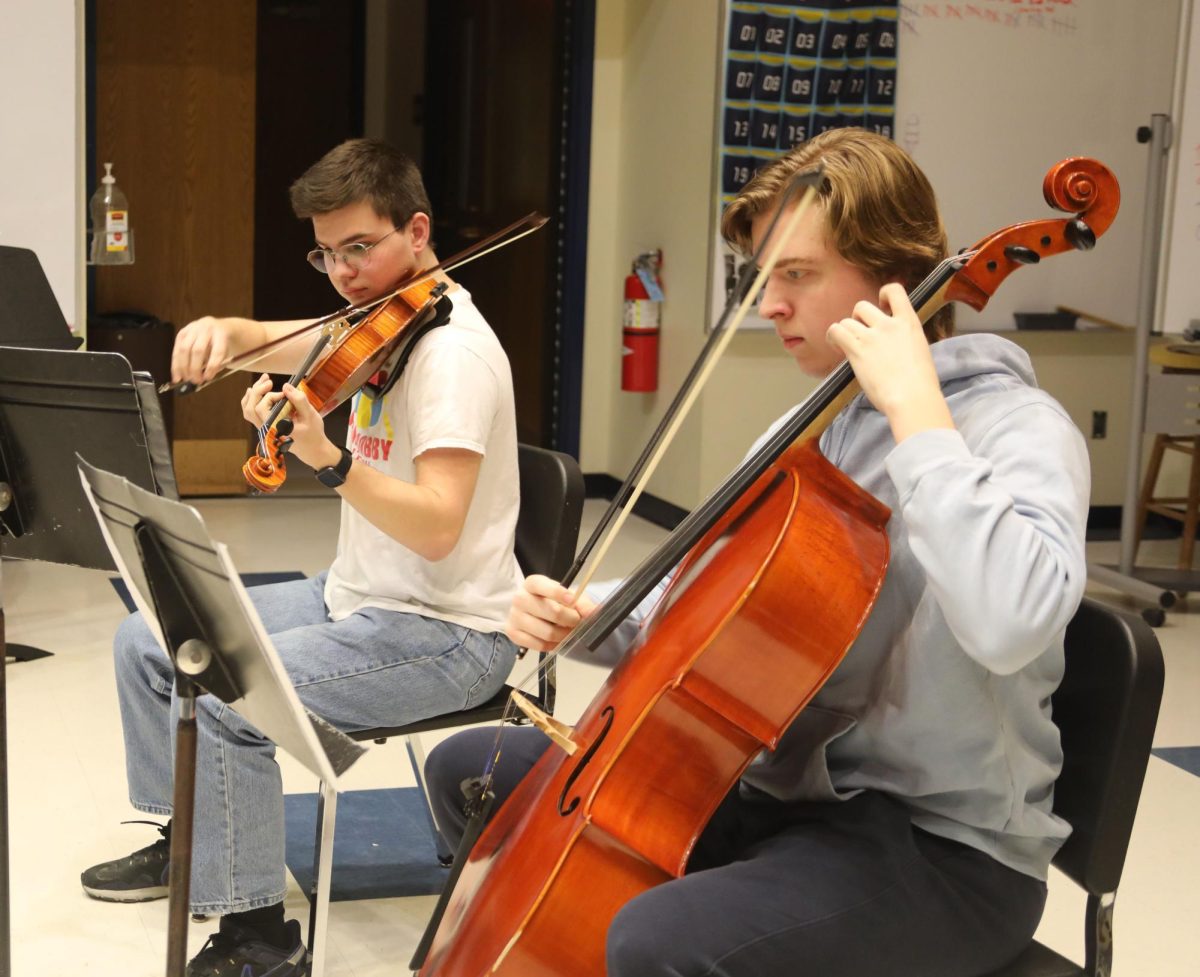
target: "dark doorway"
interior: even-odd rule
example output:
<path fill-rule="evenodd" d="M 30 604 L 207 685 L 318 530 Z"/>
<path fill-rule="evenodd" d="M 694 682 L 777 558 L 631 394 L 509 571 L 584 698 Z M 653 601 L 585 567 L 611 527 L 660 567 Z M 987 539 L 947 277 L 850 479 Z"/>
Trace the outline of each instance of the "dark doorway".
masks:
<path fill-rule="evenodd" d="M 294 218 L 287 189 L 314 162 L 340 142 L 363 134 L 365 0 L 259 0 L 257 37 L 254 280 L 254 318 L 270 320 L 315 318 L 337 310 L 344 304 L 325 276 L 310 268 L 304 256 L 314 246 L 311 223 Z M 324 418 L 329 438 L 340 445 L 345 439 L 351 406 L 347 401 Z M 293 490 L 319 491 L 309 477 L 294 477 L 308 468 L 297 458 L 288 463 L 296 470 L 287 484 Z M 279 375 L 276 388 L 287 378 Z"/>
<path fill-rule="evenodd" d="M 559 0 L 435 0 L 426 7 L 425 90 L 423 100 L 423 169 L 433 208 L 439 258 L 446 258 L 532 210 L 552 218 L 544 229 L 453 274 L 471 293 L 509 354 L 515 387 L 519 438 L 527 443 L 578 451 L 578 404 L 578 367 L 563 360 L 581 344 L 567 341 L 567 334 L 582 333 L 582 318 L 572 321 L 568 293 L 577 285 L 582 296 L 582 249 L 568 270 L 566 262 L 568 192 L 586 197 L 586 187 L 568 187 L 567 143 L 578 149 L 580 128 L 586 152 L 588 124 L 577 126 L 570 114 L 572 77 L 586 73 L 590 92 L 591 51 L 582 64 L 571 37 L 583 25 L 590 36 L 593 4 Z M 572 233 L 586 234 L 586 208 Z"/>
<path fill-rule="evenodd" d="M 314 243 L 310 223 L 293 217 L 287 189 L 306 169 L 332 147 L 363 132 L 364 0 L 260 0 L 258 7 L 256 117 L 254 277 L 254 317 L 271 320 L 313 317 L 336 311 L 343 303 L 326 278 L 313 270 L 304 259 Z"/>

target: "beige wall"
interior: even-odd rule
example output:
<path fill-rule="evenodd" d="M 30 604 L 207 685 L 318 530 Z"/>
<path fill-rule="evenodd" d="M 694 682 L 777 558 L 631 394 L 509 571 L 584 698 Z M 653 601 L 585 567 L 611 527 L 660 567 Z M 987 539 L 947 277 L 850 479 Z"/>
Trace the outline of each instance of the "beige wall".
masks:
<path fill-rule="evenodd" d="M 719 32 L 717 0 L 599 0 L 597 20 L 581 459 L 584 470 L 624 477 L 703 344 L 708 274 L 715 98 Z M 692 507 L 721 479 L 768 423 L 812 389 L 769 333 L 738 335 L 649 486 L 651 493 L 683 507 Z M 1090 442 L 1093 467 L 1093 505 L 1118 505 L 1123 495 L 1133 348 L 1131 335 L 1104 331 L 1060 334 L 1008 334 L 1030 352 L 1041 385 L 1058 398 L 1087 435 L 1094 410 L 1108 411 L 1108 437 Z M 657 247 L 663 249 L 665 295 L 659 393 L 636 394 L 619 391 L 622 281 L 636 252 Z"/>
<path fill-rule="evenodd" d="M 653 0 L 603 0 L 598 4 L 591 178 L 581 461 L 585 470 L 623 474 L 631 465 L 703 343 L 706 282 L 705 270 L 713 109 L 712 73 L 717 47 L 717 29 L 714 17 L 697 17 L 694 3 Z M 664 307 L 659 393 L 653 394 L 622 393 L 619 389 L 622 283 L 635 254 L 655 247 L 664 252 L 663 282 L 670 299 Z M 650 487 L 655 494 L 688 505 L 696 501 L 703 407 L 677 438 Z M 698 78 L 703 82 L 690 89 L 686 81 Z"/>

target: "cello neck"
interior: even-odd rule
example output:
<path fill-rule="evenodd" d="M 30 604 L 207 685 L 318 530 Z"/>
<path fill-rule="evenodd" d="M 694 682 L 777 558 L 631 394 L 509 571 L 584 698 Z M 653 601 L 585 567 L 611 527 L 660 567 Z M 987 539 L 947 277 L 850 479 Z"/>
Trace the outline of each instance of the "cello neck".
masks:
<path fill-rule="evenodd" d="M 685 517 L 662 544 L 635 569 L 595 612 L 580 624 L 562 643 L 558 653 L 564 654 L 582 647 L 593 650 L 616 628 L 758 478 L 794 443 L 819 437 L 833 419 L 860 390 L 848 362 L 843 362 L 821 381 L 816 390 L 790 413 L 783 423 L 749 456 L 697 507 Z M 908 296 L 923 323 L 946 304 L 945 293 L 950 282 L 969 255 L 960 255 L 943 260 Z"/>

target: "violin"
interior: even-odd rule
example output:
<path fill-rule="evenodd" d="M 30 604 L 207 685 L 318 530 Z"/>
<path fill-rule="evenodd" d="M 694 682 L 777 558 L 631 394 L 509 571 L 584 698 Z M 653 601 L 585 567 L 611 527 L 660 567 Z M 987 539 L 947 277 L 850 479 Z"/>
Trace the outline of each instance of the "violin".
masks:
<path fill-rule="evenodd" d="M 450 271 L 514 242 L 544 226 L 548 218 L 533 212 L 400 284 L 394 291 L 362 306 L 351 305 L 226 361 L 215 376 L 201 383 L 186 381 L 163 383 L 157 392 L 196 392 L 313 331 L 320 330 L 317 341 L 290 382 L 304 394 L 322 417 L 364 386 L 380 397 L 399 375 L 417 340 L 432 328 L 447 321 L 451 306 L 444 296 L 446 285 L 432 276 L 440 270 Z M 277 404 L 260 430 L 256 452 L 243 466 L 243 473 L 252 488 L 267 493 L 276 491 L 286 479 L 285 453 L 290 444 L 291 406 L 285 399 Z M 378 374 L 387 375 L 376 386 L 369 379 Z"/>
<path fill-rule="evenodd" d="M 857 391 L 851 368 L 844 362 L 563 642 L 558 652 L 596 648 L 673 567 L 680 565 L 659 607 L 643 627 L 641 645 L 622 659 L 568 737 L 571 750 L 548 750 L 507 800 L 465 858 L 428 956 L 416 963 L 422 977 L 596 977 L 604 973 L 605 934 L 620 907 L 645 889 L 683 875 L 693 846 L 717 806 L 761 749 L 771 749 L 845 656 L 870 612 L 887 568 L 889 510 L 830 464 L 818 451 L 819 434 Z M 1114 174 L 1094 159 L 1068 159 L 1054 166 L 1043 181 L 1045 200 L 1073 217 L 1025 222 L 1003 229 L 940 264 L 909 296 L 923 322 L 952 300 L 980 309 L 1014 270 L 1061 252 L 1090 249 L 1116 216 L 1120 191 Z"/>
<path fill-rule="evenodd" d="M 344 320 L 328 325 L 290 382 L 305 395 L 319 415 L 325 416 L 382 371 L 387 375 L 372 392 L 379 396 L 395 381 L 404 366 L 398 355 L 402 350 L 409 352 L 425 332 L 449 320 L 449 300 L 443 297 L 448 284 L 430 276 L 397 291 L 351 327 Z M 285 455 L 289 443 L 291 403 L 285 400 L 278 402 L 259 431 L 257 451 L 243 464 L 243 473 L 249 485 L 261 493 L 275 492 L 287 478 Z"/>

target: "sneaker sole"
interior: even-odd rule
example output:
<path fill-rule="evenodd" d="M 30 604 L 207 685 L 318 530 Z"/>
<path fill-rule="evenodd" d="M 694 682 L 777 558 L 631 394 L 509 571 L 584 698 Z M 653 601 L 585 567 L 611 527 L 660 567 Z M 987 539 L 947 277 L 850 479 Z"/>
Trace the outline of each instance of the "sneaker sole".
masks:
<path fill-rule="evenodd" d="M 107 889 L 98 889 L 83 885 L 84 892 L 89 896 L 99 901 L 123 903 L 135 903 L 146 902 L 166 898 L 169 890 L 166 886 L 158 886 L 127 890 Z"/>

